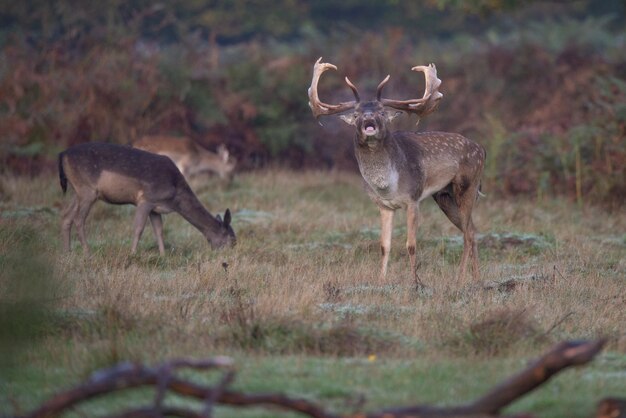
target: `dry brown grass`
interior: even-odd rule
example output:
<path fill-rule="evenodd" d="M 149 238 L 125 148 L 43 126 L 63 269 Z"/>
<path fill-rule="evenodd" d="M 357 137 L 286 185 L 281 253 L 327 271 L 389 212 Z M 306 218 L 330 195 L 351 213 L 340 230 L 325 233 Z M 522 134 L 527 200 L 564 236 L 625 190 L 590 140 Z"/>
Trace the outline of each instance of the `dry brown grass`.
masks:
<path fill-rule="evenodd" d="M 396 219 L 389 275 L 383 283 L 376 276 L 379 261 L 377 210 L 361 190 L 360 179 L 354 174 L 335 172 L 290 172 L 272 170 L 241 175 L 231 189 L 219 188 L 212 178 L 194 187 L 201 189 L 200 197 L 214 213 L 231 207 L 239 243 L 234 250 L 211 252 L 200 234 L 175 214 L 164 218 L 168 256 L 159 258 L 151 231 L 146 230 L 137 255 L 129 256 L 132 209 L 97 204 L 88 222 L 88 236 L 95 254 L 85 259 L 76 242 L 71 255 L 60 252 L 57 213 L 52 213 L 70 198 L 63 198 L 54 179 L 3 178 L 2 250 L 8 250 L 20 237 L 5 233 L 25 224 L 38 229 L 52 263 L 56 290 L 55 311 L 63 314 L 52 332 L 43 341 L 46 352 L 60 364 L 86 370 L 124 358 L 152 358 L 233 350 L 248 350 L 264 353 L 307 353 L 349 355 L 383 352 L 388 356 L 427 355 L 437 358 L 461 355 L 489 355 L 541 349 L 546 343 L 566 338 L 612 337 L 614 349 L 626 319 L 625 301 L 626 251 L 626 213 L 608 214 L 596 208 L 576 209 L 573 204 L 558 199 L 538 205 L 530 201 L 499 200 L 495 195 L 481 200 L 475 212 L 477 227 L 486 234 L 481 251 L 482 283 L 459 283 L 455 276 L 461 248 L 453 237 L 459 234 L 431 201 L 423 205 L 423 221 L 418 233 L 419 274 L 430 290 L 418 293 L 411 282 L 404 247 L 404 215 L 400 213 Z M 515 240 L 497 233 L 517 233 Z"/>

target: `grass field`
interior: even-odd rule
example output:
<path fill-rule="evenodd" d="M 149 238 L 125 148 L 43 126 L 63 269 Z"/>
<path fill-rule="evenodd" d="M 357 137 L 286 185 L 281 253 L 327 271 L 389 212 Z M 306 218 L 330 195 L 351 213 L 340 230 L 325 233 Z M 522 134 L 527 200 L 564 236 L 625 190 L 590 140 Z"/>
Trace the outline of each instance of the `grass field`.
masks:
<path fill-rule="evenodd" d="M 55 176 L 32 179 L 0 177 L 0 280 L 1 324 L 0 415 L 28 411 L 55 392 L 75 384 L 95 370 L 123 360 L 136 360 L 151 364 L 178 356 L 205 357 L 222 354 L 234 357 L 239 371 L 234 387 L 246 391 L 282 391 L 316 400 L 338 412 L 420 403 L 453 404 L 472 399 L 534 358 L 557 340 L 609 337 L 608 348 L 588 367 L 567 371 L 511 407 L 511 411 L 528 410 L 547 417 L 590 417 L 599 398 L 626 395 L 626 212 L 610 213 L 556 199 L 537 203 L 519 198 L 504 200 L 490 194 L 479 202 L 473 216 L 480 233 L 481 282 L 458 282 L 455 276 L 463 244 L 458 232 L 430 199 L 422 205 L 423 220 L 418 231 L 419 276 L 429 289 L 417 292 L 410 277 L 405 242 L 404 212 L 396 217 L 389 274 L 385 281 L 379 281 L 378 211 L 363 191 L 357 174 L 334 172 L 293 172 L 271 170 L 240 175 L 228 189 L 211 178 L 191 184 L 213 214 L 231 208 L 238 243 L 235 249 L 213 252 L 200 233 L 176 214 L 164 217 L 167 256 L 160 258 L 151 229 L 146 227 L 137 255 L 129 256 L 133 207 L 96 204 L 86 225 L 93 255 L 85 258 L 75 237 L 71 254 L 61 252 L 59 213 L 71 196 L 63 196 Z M 149 392 L 141 391 L 83 405 L 76 416 L 109 413 L 138 399 L 151 399 Z M 276 412 L 260 410 L 242 411 L 223 409 L 220 416 L 276 416 Z"/>

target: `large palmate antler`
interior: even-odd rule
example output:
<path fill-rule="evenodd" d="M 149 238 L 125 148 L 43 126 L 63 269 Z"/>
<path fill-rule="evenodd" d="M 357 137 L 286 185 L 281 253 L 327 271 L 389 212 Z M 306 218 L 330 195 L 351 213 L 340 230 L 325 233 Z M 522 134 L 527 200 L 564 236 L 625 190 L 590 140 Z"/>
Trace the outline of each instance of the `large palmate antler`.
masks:
<path fill-rule="evenodd" d="M 423 97 L 419 99 L 401 100 L 386 99 L 381 98 L 382 90 L 385 85 L 391 77 L 387 76 L 379 85 L 377 91 L 377 98 L 383 105 L 409 113 L 413 113 L 421 117 L 425 116 L 433 112 L 437 107 L 443 95 L 438 91 L 441 81 L 437 76 L 436 66 L 433 64 L 426 66 L 414 66 L 411 71 L 420 71 L 424 73 L 425 77 L 425 89 Z"/>
<path fill-rule="evenodd" d="M 322 73 L 329 69 L 337 70 L 337 67 L 333 64 L 321 62 L 322 58 L 321 57 L 315 62 L 311 85 L 308 90 L 309 101 L 309 105 L 313 113 L 316 118 L 323 115 L 330 115 L 340 113 L 354 108 L 360 100 L 357 89 L 351 81 L 346 76 L 345 79 L 346 82 L 353 92 L 356 101 L 344 102 L 335 105 L 325 103 L 320 101 L 317 89 L 319 80 Z"/>

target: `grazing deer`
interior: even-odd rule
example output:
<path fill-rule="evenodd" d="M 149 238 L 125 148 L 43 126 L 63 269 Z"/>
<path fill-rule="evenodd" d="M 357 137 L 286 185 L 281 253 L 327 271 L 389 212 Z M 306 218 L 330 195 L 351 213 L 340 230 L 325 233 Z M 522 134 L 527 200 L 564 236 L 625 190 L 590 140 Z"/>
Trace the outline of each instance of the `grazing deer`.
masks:
<path fill-rule="evenodd" d="M 70 251 L 71 229 L 75 225 L 85 254 L 89 253 L 84 227 L 85 221 L 92 206 L 98 199 L 113 204 L 132 204 L 137 206 L 134 221 L 134 232 L 131 250 L 134 254 L 149 215 L 161 256 L 165 253 L 162 230 L 162 214 L 174 211 L 178 213 L 202 233 L 213 248 L 235 245 L 236 240 L 234 232 L 230 225 L 232 217 L 228 208 L 225 213 L 223 221 L 219 215 L 214 218 L 202 205 L 190 188 L 181 173 L 169 158 L 129 147 L 104 143 L 86 143 L 71 147 L 59 154 L 58 161 L 59 177 L 62 190 L 66 193 L 68 180 L 75 192 L 74 201 L 63 211 L 62 222 L 62 236 L 65 251 Z"/>
<path fill-rule="evenodd" d="M 435 110 L 442 96 L 438 89 L 441 82 L 437 77 L 435 65 L 417 66 L 411 70 L 424 72 L 426 84 L 423 97 L 418 99 L 396 100 L 381 98 L 383 88 L 389 80 L 389 75 L 377 86 L 377 100 L 361 102 L 357 88 L 346 76 L 345 81 L 354 94 L 355 100 L 336 104 L 327 104 L 320 101 L 317 89 L 320 76 L 328 69 L 338 69 L 334 65 L 321 62 L 321 58 L 315 63 L 311 85 L 308 91 L 309 103 L 315 118 L 351 111 L 340 116 L 343 121 L 356 127 L 354 149 L 359 168 L 369 194 L 379 208 L 381 217 L 381 244 L 382 260 L 380 274 L 382 279 L 386 274 L 390 248 L 394 211 L 403 207 L 407 209 L 407 239 L 406 244 L 412 272 L 418 285 L 423 286 L 418 276 L 415 251 L 416 241 L 416 231 L 419 221 L 419 203 L 430 195 L 454 225 L 462 231 L 464 236 L 464 248 L 460 264 L 459 277 L 464 280 L 468 261 L 471 257 L 474 279 L 478 277 L 478 252 L 475 237 L 475 229 L 471 216 L 473 207 L 480 193 L 480 185 L 486 154 L 484 147 L 456 133 L 391 131 L 390 122 L 401 113 L 395 110 L 416 114 L 418 118 L 429 114 Z"/>
<path fill-rule="evenodd" d="M 133 147 L 169 157 L 176 165 L 188 181 L 191 177 L 204 172 L 210 172 L 215 173 L 222 179 L 230 183 L 234 176 L 234 172 L 237 162 L 235 158 L 231 156 L 228 150 L 223 144 L 219 146 L 216 153 L 207 150 L 190 139 L 186 137 L 154 136 L 145 136 L 133 143 Z"/>

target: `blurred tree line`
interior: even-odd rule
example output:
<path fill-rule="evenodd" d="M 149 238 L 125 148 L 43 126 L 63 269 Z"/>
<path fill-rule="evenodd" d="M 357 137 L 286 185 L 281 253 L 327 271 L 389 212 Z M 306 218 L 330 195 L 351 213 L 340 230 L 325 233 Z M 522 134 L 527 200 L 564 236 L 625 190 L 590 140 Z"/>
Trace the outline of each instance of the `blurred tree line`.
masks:
<path fill-rule="evenodd" d="M 52 169 L 56 152 L 69 145 L 94 140 L 128 143 L 145 134 L 187 135 L 211 149 L 224 142 L 248 169 L 274 162 L 291 166 L 355 168 L 351 147 L 351 130 L 329 118 L 320 129 L 309 112 L 306 93 L 314 60 L 321 56 L 339 66 L 339 73 L 325 75 L 320 88 L 325 101 L 343 100 L 351 97 L 340 76 L 346 74 L 370 95 L 386 73 L 393 75 L 386 94 L 398 98 L 419 97 L 423 82 L 408 70 L 415 64 L 436 62 L 445 96 L 438 111 L 422 122 L 421 128 L 456 131 L 477 139 L 489 149 L 485 188 L 507 194 L 530 194 L 539 198 L 556 192 L 583 201 L 599 201 L 618 208 L 626 200 L 626 61 L 625 0 L 579 0 L 568 2 L 501 0 L 429 0 L 421 2 L 394 0 L 363 1 L 247 0 L 175 0 L 163 3 L 144 0 L 93 2 L 75 0 L 0 2 L 0 159 L 3 169 L 28 174 Z M 398 127 L 412 130 L 413 122 L 405 118 Z"/>

